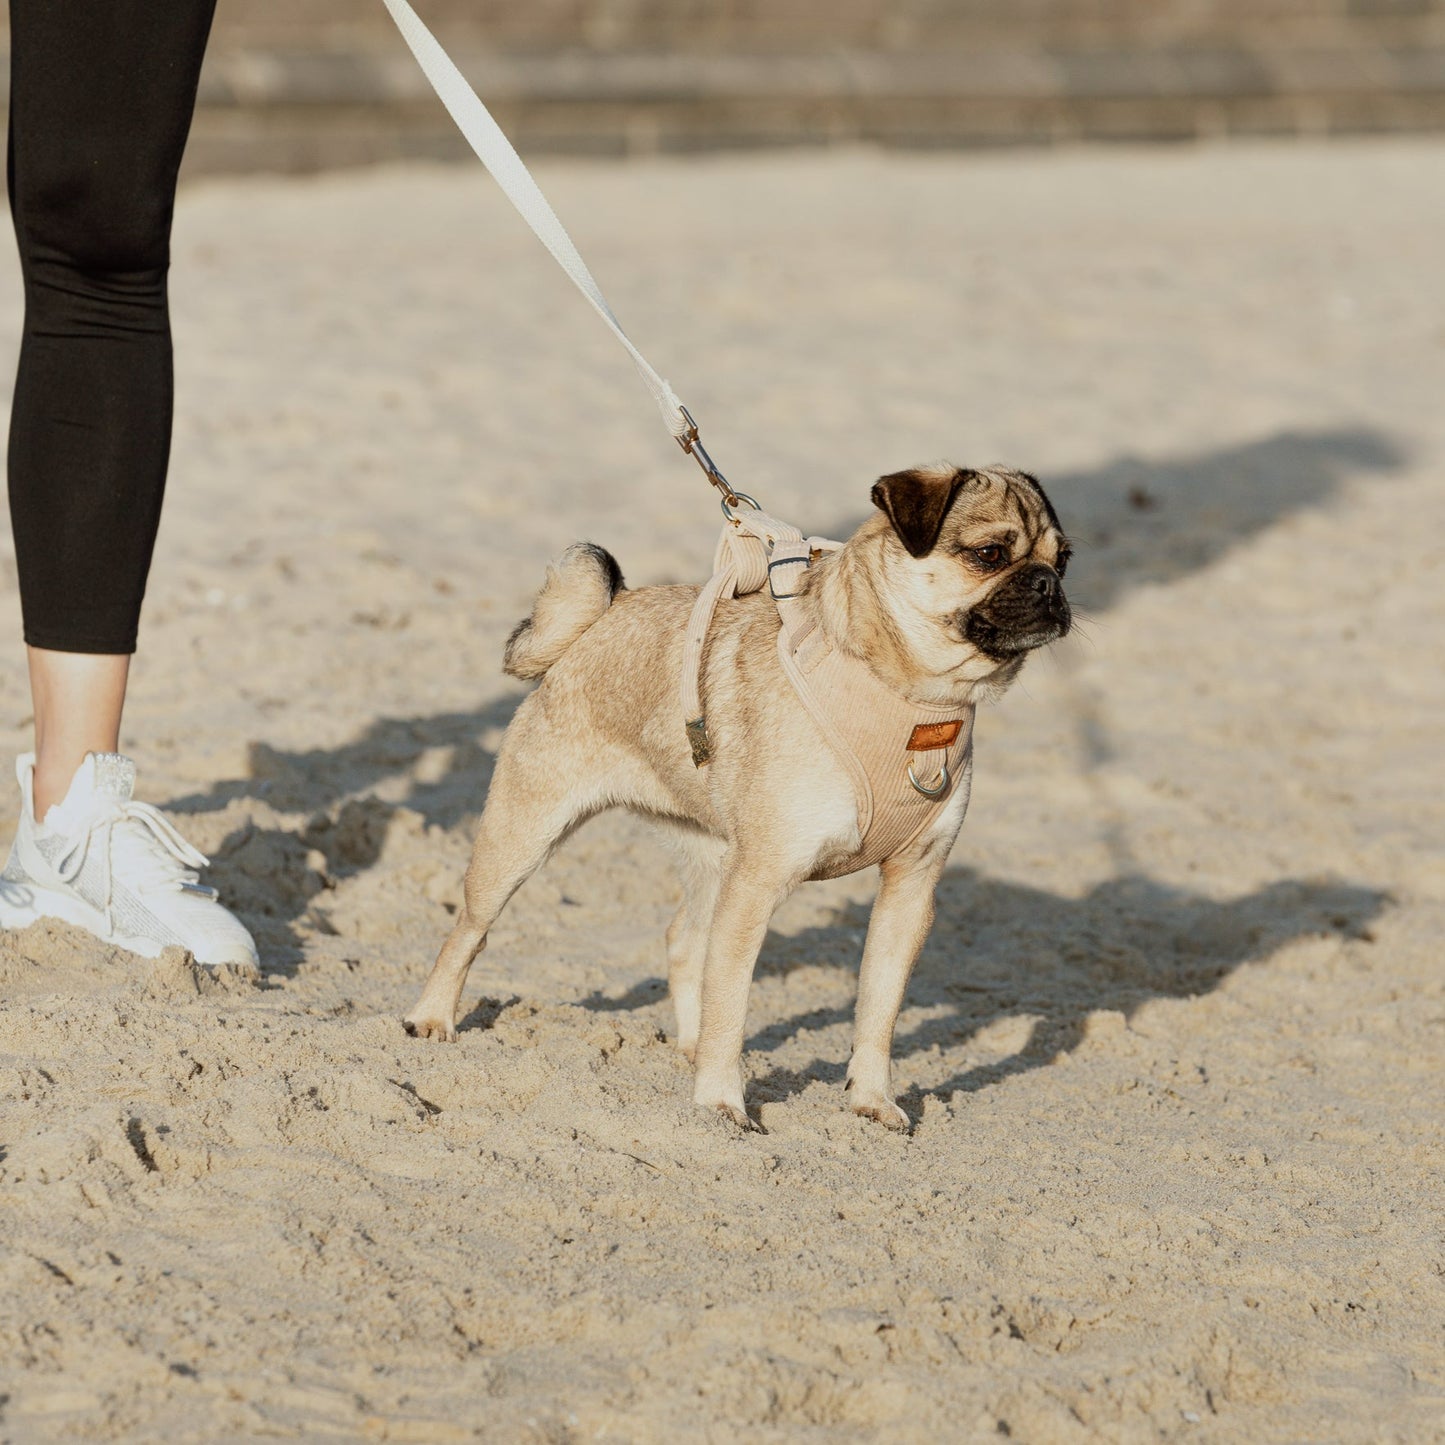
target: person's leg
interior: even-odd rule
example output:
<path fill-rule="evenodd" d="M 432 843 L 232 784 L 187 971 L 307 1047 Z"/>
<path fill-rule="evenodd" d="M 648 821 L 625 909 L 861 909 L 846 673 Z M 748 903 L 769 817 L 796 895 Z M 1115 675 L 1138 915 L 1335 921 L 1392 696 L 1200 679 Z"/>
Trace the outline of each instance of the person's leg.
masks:
<path fill-rule="evenodd" d="M 166 282 L 175 187 L 215 0 L 11 0 L 10 194 L 25 283 L 26 309 L 9 444 L 9 491 L 39 754 L 16 761 L 23 807 L 9 859 L 0 875 L 0 926 L 19 929 L 42 918 L 62 920 L 143 955 L 184 947 L 202 964 L 256 964 L 255 941 L 197 877 L 205 861 L 156 810 L 134 799 L 135 767 L 117 748 L 125 685 L 160 515 L 169 453 L 173 384 Z"/>
<path fill-rule="evenodd" d="M 35 821 L 43 820 L 51 805 L 62 801 L 87 752 L 119 752 L 119 730 L 130 660 L 129 654 L 116 655 L 71 653 L 30 647 L 28 651 L 30 685 L 33 700 L 36 762 L 33 777 L 33 801 Z"/>
<path fill-rule="evenodd" d="M 40 818 L 63 794 L 86 752 L 116 750 L 128 668 L 159 520 L 169 452 L 173 387 L 166 277 L 176 178 L 188 130 L 215 0 L 11 0 L 11 113 L 8 180 L 25 284 L 26 310 L 9 440 L 9 492 L 34 706 L 37 757 L 34 806 Z"/>

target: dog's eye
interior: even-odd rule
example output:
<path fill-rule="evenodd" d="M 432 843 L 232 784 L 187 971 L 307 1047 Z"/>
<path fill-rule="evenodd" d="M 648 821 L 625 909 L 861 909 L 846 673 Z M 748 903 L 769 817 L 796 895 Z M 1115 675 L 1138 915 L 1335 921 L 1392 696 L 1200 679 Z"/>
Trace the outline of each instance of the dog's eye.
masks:
<path fill-rule="evenodd" d="M 988 568 L 995 568 L 1005 561 L 1007 556 L 1006 550 L 1001 544 L 991 544 L 973 549 L 973 556 L 984 566 Z"/>
<path fill-rule="evenodd" d="M 1059 554 L 1054 565 L 1054 569 L 1060 578 L 1064 577 L 1071 554 L 1070 550 L 1064 549 Z"/>

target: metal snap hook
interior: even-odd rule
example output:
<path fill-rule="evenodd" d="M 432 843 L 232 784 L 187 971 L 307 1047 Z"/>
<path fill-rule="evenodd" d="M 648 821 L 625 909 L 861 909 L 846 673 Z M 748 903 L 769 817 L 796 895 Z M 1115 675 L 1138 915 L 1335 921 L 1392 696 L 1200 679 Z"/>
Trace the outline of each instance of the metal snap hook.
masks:
<path fill-rule="evenodd" d="M 939 779 L 936 786 L 925 785 L 915 774 L 912 761 L 908 764 L 907 775 L 910 782 L 917 792 L 929 798 L 940 797 L 948 791 L 951 784 L 951 779 L 946 758 L 941 765 Z"/>
<path fill-rule="evenodd" d="M 683 434 L 675 437 L 681 448 L 698 462 L 710 483 L 722 493 L 725 513 L 728 505 L 737 502 L 743 495 L 733 489 L 711 458 L 702 443 L 696 422 L 686 407 L 679 404 L 679 411 L 686 424 L 686 429 Z"/>

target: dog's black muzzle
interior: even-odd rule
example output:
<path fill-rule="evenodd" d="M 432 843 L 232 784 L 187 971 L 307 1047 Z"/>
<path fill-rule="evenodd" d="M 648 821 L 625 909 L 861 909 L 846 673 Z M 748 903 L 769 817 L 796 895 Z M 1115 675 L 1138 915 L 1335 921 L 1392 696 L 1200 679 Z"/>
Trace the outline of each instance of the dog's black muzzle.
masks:
<path fill-rule="evenodd" d="M 1056 570 L 1044 563 L 1034 563 L 1017 571 L 984 602 L 960 618 L 962 636 L 989 658 L 1003 661 L 1064 637 L 1071 627 L 1071 611 Z"/>

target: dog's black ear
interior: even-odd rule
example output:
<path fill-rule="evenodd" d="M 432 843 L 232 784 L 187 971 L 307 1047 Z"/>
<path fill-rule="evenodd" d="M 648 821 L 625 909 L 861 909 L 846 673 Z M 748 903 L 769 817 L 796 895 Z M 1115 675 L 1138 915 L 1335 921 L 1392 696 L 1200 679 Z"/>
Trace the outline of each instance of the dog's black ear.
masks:
<path fill-rule="evenodd" d="M 871 489 L 871 499 L 888 517 L 896 533 L 911 555 L 923 558 L 935 546 L 945 518 L 957 492 L 976 473 L 961 469 L 934 468 L 909 470 L 881 477 Z"/>

